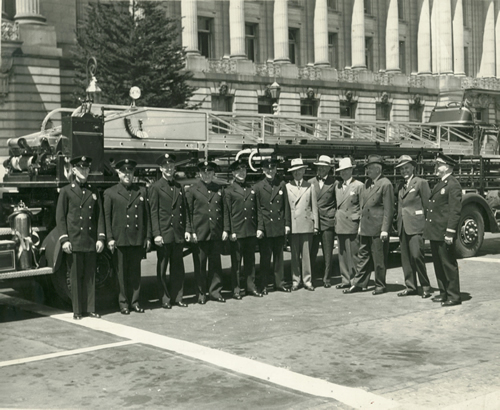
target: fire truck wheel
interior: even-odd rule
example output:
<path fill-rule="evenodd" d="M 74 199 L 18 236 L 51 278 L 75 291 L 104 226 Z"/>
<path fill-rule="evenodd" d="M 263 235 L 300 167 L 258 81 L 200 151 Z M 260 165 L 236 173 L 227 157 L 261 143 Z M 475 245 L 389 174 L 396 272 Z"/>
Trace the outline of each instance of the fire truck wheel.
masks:
<path fill-rule="evenodd" d="M 71 292 L 69 271 L 66 260 L 67 255 L 63 253 L 61 262 L 59 268 L 51 275 L 51 279 L 53 287 L 56 293 L 64 303 L 71 304 Z"/>
<path fill-rule="evenodd" d="M 484 239 L 484 220 L 482 214 L 476 206 L 472 205 L 467 205 L 462 209 L 461 216 L 458 228 L 456 247 L 457 257 L 465 258 L 475 256 L 478 251 L 481 247 Z"/>

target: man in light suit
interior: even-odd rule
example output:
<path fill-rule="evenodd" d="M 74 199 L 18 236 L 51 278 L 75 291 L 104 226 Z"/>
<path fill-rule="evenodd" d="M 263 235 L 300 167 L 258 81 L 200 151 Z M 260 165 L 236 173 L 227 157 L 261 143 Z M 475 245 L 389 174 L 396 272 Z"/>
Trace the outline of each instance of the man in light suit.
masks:
<path fill-rule="evenodd" d="M 438 284 L 440 295 L 433 298 L 433 302 L 440 302 L 443 307 L 455 306 L 461 304 L 459 277 L 459 271 L 455 253 L 455 243 L 461 212 L 462 189 L 457 179 L 453 175 L 453 166 L 457 163 L 451 158 L 441 154 L 436 160 L 436 174 L 440 179 L 431 191 L 424 230 L 424 237 L 430 240 L 434 267 Z"/>
<path fill-rule="evenodd" d="M 342 158 L 339 163 L 338 171 L 344 183 L 336 185 L 336 201 L 337 209 L 335 221 L 335 229 L 337 236 L 339 249 L 338 254 L 340 271 L 342 278 L 342 283 L 336 285 L 336 289 L 350 288 L 352 284 L 352 280 L 356 274 L 357 256 L 359 245 L 358 235 L 360 215 L 360 197 L 363 187 L 363 183 L 352 177 L 354 166 L 350 158 Z"/>
<path fill-rule="evenodd" d="M 335 222 L 336 205 L 335 188 L 337 184 L 335 178 L 329 174 L 333 166 L 330 156 L 325 155 L 321 155 L 315 164 L 317 176 L 309 180 L 312 185 L 317 197 L 319 220 L 319 234 L 313 237 L 311 252 L 311 266 L 315 267 L 320 240 L 321 243 L 325 266 L 323 277 L 323 283 L 325 288 L 331 288 L 332 257 L 334 245 L 335 232 L 334 228 Z"/>
<path fill-rule="evenodd" d="M 291 160 L 291 166 L 288 171 L 292 173 L 293 177 L 292 181 L 286 184 L 287 194 L 288 200 L 285 205 L 285 229 L 286 233 L 291 233 L 291 268 L 293 284 L 292 290 L 298 290 L 302 280 L 305 289 L 313 291 L 310 255 L 310 249 L 312 244 L 313 234 L 317 234 L 319 230 L 319 220 L 317 204 L 316 193 L 311 184 L 303 179 L 307 165 L 304 164 L 301 158 Z"/>
<path fill-rule="evenodd" d="M 394 211 L 394 192 L 390 180 L 382 176 L 383 158 L 378 155 L 369 155 L 366 167 L 366 171 L 368 178 L 361 196 L 361 216 L 359 232 L 360 240 L 360 246 L 358 256 L 359 260 L 357 268 L 357 273 L 352 282 L 351 288 L 344 289 L 343 293 L 353 293 L 358 292 L 367 287 L 371 274 L 371 270 L 375 270 L 375 288 L 372 295 L 379 295 L 386 292 L 386 272 L 389 248 L 389 233 L 391 229 Z"/>
<path fill-rule="evenodd" d="M 430 191 L 427 181 L 419 177 L 415 176 L 416 162 L 409 155 L 401 155 L 395 168 L 399 168 L 405 180 L 398 193 L 398 207 L 397 226 L 400 239 L 402 266 L 404 274 L 406 289 L 398 294 L 399 298 L 418 294 L 417 289 L 417 275 L 422 288 L 422 298 L 427 298 L 431 296 L 430 291 L 430 284 L 426 269 L 425 261 L 423 233 L 425 222 L 425 214 L 429 199 Z"/>

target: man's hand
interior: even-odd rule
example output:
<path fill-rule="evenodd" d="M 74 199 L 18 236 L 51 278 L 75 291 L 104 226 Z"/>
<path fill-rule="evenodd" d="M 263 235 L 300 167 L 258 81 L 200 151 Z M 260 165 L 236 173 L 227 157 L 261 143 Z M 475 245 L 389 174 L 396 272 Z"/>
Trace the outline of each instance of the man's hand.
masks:
<path fill-rule="evenodd" d="M 105 246 L 103 241 L 102 240 L 98 240 L 96 243 L 96 249 L 97 253 L 101 253 L 104 250 Z"/>
<path fill-rule="evenodd" d="M 454 241 L 453 237 L 451 237 L 445 236 L 445 243 L 448 245 L 452 245 L 453 243 L 453 239 Z"/>
<path fill-rule="evenodd" d="M 185 232 L 184 237 L 186 242 L 190 242 L 191 240 L 191 234 L 189 232 Z"/>
<path fill-rule="evenodd" d="M 222 241 L 226 241 L 228 239 L 229 235 L 227 231 L 223 231 L 222 236 Z"/>
<path fill-rule="evenodd" d="M 192 233 L 191 236 L 191 238 L 193 243 L 197 243 L 198 241 L 196 233 Z"/>
<path fill-rule="evenodd" d="M 385 242 L 386 241 L 389 239 L 389 236 L 387 232 L 383 231 L 382 231 L 380 235 L 380 239 Z"/>
<path fill-rule="evenodd" d="M 72 246 L 70 242 L 68 241 L 62 245 L 62 247 L 63 251 L 68 254 L 71 254 L 72 252 Z"/>
<path fill-rule="evenodd" d="M 314 235 L 318 235 L 319 234 L 319 230 L 316 228 L 314 228 Z"/>
<path fill-rule="evenodd" d="M 111 253 L 113 253 L 115 249 L 115 240 L 110 240 L 108 243 L 108 249 L 109 249 Z"/>
<path fill-rule="evenodd" d="M 155 237 L 154 240 L 155 245 L 159 247 L 163 246 L 164 242 L 163 243 L 163 239 L 161 235 L 159 235 Z"/>
<path fill-rule="evenodd" d="M 286 235 L 290 234 L 291 230 L 290 227 L 286 226 L 285 227 L 285 235 Z"/>
<path fill-rule="evenodd" d="M 151 242 L 149 238 L 146 238 L 144 241 L 143 247 L 145 248 L 148 253 L 151 248 Z"/>
<path fill-rule="evenodd" d="M 257 230 L 256 235 L 258 239 L 262 239 L 264 236 L 264 232 L 261 230 Z"/>
<path fill-rule="evenodd" d="M 237 240 L 237 236 L 234 232 L 233 234 L 231 234 L 230 240 L 234 242 L 235 241 Z"/>

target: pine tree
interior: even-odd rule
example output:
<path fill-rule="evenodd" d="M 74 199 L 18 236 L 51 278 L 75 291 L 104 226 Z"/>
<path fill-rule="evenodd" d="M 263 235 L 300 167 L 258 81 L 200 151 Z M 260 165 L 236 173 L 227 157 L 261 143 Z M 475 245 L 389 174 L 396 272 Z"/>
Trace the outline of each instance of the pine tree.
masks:
<path fill-rule="evenodd" d="M 196 89 L 186 83 L 193 75 L 189 72 L 184 71 L 185 52 L 180 43 L 179 21 L 167 17 L 161 2 L 134 0 L 90 3 L 84 24 L 79 29 L 77 35 L 77 45 L 74 53 L 75 77 L 75 102 L 83 100 L 88 82 L 86 70 L 87 61 L 92 56 L 96 58 L 98 63 L 96 77 L 102 91 L 100 102 L 110 104 L 130 104 L 129 90 L 134 85 L 141 89 L 141 96 L 136 105 L 171 108 L 187 108 L 188 101 Z"/>

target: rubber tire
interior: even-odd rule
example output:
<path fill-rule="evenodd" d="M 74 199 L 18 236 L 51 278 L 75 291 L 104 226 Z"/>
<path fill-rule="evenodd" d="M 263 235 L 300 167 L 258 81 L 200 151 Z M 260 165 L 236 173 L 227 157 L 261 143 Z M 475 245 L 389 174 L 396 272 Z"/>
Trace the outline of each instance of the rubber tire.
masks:
<path fill-rule="evenodd" d="M 462 210 L 457 232 L 456 251 L 456 256 L 459 258 L 466 258 L 475 256 L 481 247 L 484 239 L 485 228 L 484 227 L 484 220 L 482 215 L 478 208 L 474 205 L 467 205 Z M 461 233 L 463 225 L 467 219 L 472 219 L 477 223 L 478 237 L 472 244 L 468 244 L 463 241 Z"/>

